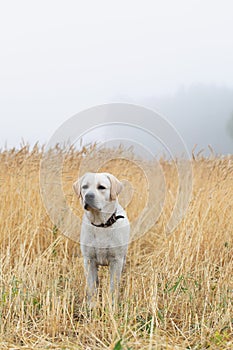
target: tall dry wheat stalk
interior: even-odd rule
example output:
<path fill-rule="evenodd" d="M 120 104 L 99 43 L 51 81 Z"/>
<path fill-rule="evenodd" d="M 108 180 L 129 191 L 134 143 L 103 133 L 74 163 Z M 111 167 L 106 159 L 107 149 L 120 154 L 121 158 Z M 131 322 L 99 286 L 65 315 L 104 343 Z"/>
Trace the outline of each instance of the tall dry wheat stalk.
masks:
<path fill-rule="evenodd" d="M 97 308 L 91 312 L 86 309 L 85 300 L 85 283 L 82 260 L 78 245 L 60 234 L 47 215 L 40 196 L 39 179 L 39 170 L 42 151 L 35 146 L 31 152 L 26 146 L 18 151 L 14 150 L 2 151 L 0 155 L 0 206 L 1 210 L 0 229 L 1 257 L 0 284 L 0 345 L 1 349 L 159 349 L 233 349 L 233 214 L 233 157 L 204 159 L 200 156 L 192 161 L 194 179 L 192 196 L 189 207 L 183 220 L 172 234 L 166 235 L 165 230 L 167 219 L 173 209 L 178 182 L 175 164 L 162 159 L 160 161 L 166 181 L 166 197 L 162 213 L 155 225 L 139 239 L 132 242 L 129 248 L 126 268 L 123 274 L 119 304 L 114 312 L 110 306 L 108 290 L 108 272 L 103 267 L 100 271 L 101 279 Z M 130 220 L 134 219 L 144 207 L 147 194 L 146 180 L 137 165 L 123 159 L 106 162 L 101 170 L 108 171 L 131 182 L 135 190 L 133 198 L 127 209 Z M 81 216 L 82 210 L 72 190 L 72 184 L 76 178 L 81 160 L 89 152 L 94 150 L 84 150 L 78 153 L 73 150 L 66 154 L 63 169 L 64 190 L 67 201 L 76 215 Z"/>

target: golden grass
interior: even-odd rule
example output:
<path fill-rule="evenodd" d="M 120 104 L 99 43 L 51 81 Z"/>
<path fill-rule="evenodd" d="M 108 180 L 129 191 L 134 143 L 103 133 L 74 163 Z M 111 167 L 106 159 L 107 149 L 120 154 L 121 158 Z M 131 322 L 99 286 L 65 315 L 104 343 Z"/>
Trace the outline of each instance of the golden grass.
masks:
<path fill-rule="evenodd" d="M 192 161 L 193 171 L 193 191 L 191 201 L 185 217 L 173 233 L 167 236 L 165 230 L 167 219 L 171 213 L 174 203 L 178 183 L 175 164 L 164 160 L 160 160 L 166 182 L 166 196 L 163 211 L 156 224 L 139 239 L 132 242 L 129 248 L 126 267 L 122 278 L 120 302 L 114 313 L 110 307 L 107 285 L 109 276 L 105 268 L 100 269 L 101 281 L 98 307 L 90 313 L 85 306 L 85 283 L 82 260 L 78 245 L 60 234 L 47 215 L 40 196 L 39 179 L 39 170 L 42 151 L 36 147 L 30 152 L 26 146 L 18 151 L 14 150 L 2 151 L 0 155 L 0 205 L 1 209 L 0 230 L 1 257 L 0 292 L 0 349 L 172 349 L 233 349 L 233 171 L 233 157 L 204 159 L 200 156 Z M 121 158 L 106 162 L 101 168 L 129 181 L 134 188 L 134 195 L 127 209 L 129 217 L 132 221 L 141 211 L 147 200 L 146 179 L 136 163 Z M 72 150 L 65 155 L 63 171 L 64 191 L 68 202 L 76 215 L 81 216 L 82 210 L 72 191 L 72 184 L 76 178 L 81 160 L 89 150 L 78 153 Z"/>

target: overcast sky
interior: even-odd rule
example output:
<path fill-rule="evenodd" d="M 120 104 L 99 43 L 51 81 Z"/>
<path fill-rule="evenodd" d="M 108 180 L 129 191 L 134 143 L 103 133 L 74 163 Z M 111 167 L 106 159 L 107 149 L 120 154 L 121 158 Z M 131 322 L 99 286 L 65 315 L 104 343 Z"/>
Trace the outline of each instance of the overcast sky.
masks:
<path fill-rule="evenodd" d="M 0 22 L 0 148 L 7 142 L 8 146 L 18 146 L 22 138 L 31 143 L 38 141 L 45 143 L 56 129 L 71 116 L 84 109 L 98 104 L 121 101 L 139 103 L 159 110 L 172 122 L 187 142 L 190 149 L 195 142 L 202 147 L 211 142 L 218 152 L 228 153 L 232 152 L 232 140 L 227 136 L 225 124 L 233 109 L 233 0 L 217 0 L 104 1 L 62 1 L 56 0 L 24 1 L 1 1 Z M 227 103 L 222 96 L 225 90 L 227 97 Z M 214 101 L 209 113 L 208 106 Z M 185 114 L 182 106 L 184 96 Z M 218 105 L 218 95 L 217 90 L 221 96 Z M 200 87 L 200 92 L 192 93 Z M 195 100 L 199 105 L 195 109 Z M 216 108 L 218 113 L 213 117 Z M 198 138 L 199 130 L 202 136 Z"/>

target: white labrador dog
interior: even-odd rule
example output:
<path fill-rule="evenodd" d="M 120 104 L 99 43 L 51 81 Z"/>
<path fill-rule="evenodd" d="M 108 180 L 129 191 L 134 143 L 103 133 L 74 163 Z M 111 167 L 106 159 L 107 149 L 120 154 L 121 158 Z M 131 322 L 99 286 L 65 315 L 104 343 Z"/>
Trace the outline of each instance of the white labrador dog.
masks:
<path fill-rule="evenodd" d="M 81 200 L 84 210 L 84 214 L 82 223 L 80 240 L 81 250 L 84 260 L 84 267 L 86 272 L 87 284 L 87 292 L 88 302 L 90 303 L 93 295 L 95 294 L 98 286 L 98 266 L 109 266 L 110 272 L 110 291 L 113 293 L 117 292 L 123 267 L 125 263 L 127 250 L 130 237 L 130 227 L 128 219 L 125 212 L 118 202 L 117 197 L 123 187 L 121 182 L 111 174 L 107 173 L 87 173 L 73 184 L 75 192 Z"/>

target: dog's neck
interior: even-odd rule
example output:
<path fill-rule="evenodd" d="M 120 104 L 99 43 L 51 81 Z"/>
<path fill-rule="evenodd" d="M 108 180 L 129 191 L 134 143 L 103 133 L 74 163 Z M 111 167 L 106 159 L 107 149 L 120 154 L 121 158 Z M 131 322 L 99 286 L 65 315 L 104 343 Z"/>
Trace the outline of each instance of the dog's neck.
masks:
<path fill-rule="evenodd" d="M 105 210 L 100 211 L 92 209 L 88 210 L 89 211 L 85 210 L 85 214 L 88 219 L 88 221 L 95 225 L 98 225 L 106 223 L 109 218 L 111 217 L 114 212 L 116 212 L 119 205 L 117 201 L 113 201 L 115 202 L 111 202 L 103 209 Z"/>

